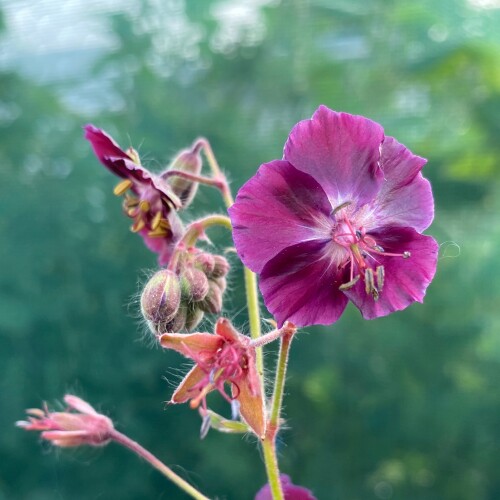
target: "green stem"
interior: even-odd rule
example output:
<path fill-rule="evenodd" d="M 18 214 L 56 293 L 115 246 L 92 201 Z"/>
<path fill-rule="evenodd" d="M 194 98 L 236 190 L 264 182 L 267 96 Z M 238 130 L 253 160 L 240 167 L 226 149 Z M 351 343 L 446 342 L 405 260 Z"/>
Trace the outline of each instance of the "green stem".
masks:
<path fill-rule="evenodd" d="M 271 491 L 274 500 L 283 500 L 284 498 L 279 475 L 279 469 L 276 456 L 276 438 L 279 428 L 282 403 L 285 384 L 289 350 L 292 338 L 296 330 L 294 326 L 286 327 L 281 339 L 279 356 L 277 363 L 273 395 L 272 400 L 270 416 L 266 430 L 266 435 L 263 444 L 264 455 L 269 484 Z"/>
<path fill-rule="evenodd" d="M 205 496 L 174 472 L 150 452 L 134 441 L 127 436 L 115 430 L 111 431 L 111 438 L 119 444 L 129 449 L 145 460 L 190 496 L 196 500 L 209 500 L 209 498 Z"/>
<path fill-rule="evenodd" d="M 291 338 L 289 331 L 284 334 L 288 340 L 282 340 L 280 354 L 276 376 L 276 380 L 280 383 L 280 389 L 275 385 L 273 400 L 273 408 L 266 433 L 262 443 L 263 453 L 268 480 L 274 500 L 284 500 L 279 474 L 275 440 L 279 424 L 279 417 L 285 377 L 288 349 Z M 255 274 L 244 266 L 244 274 L 249 320 L 250 334 L 253 340 L 258 339 L 261 335 L 260 311 L 257 278 Z M 214 179 L 219 179 L 224 181 L 225 190 L 221 190 L 227 209 L 231 206 L 234 202 L 226 180 L 216 160 L 211 147 L 207 140 L 199 139 L 203 144 L 203 149 L 211 169 Z M 256 347 L 256 361 L 262 395 L 265 396 L 264 369 L 262 347 Z M 277 411 L 278 418 L 273 417 Z M 275 402 L 278 406 L 275 411 Z"/>
<path fill-rule="evenodd" d="M 275 378 L 274 388 L 269 425 L 270 430 L 275 429 L 275 434 L 279 427 L 279 422 L 282 404 L 284 390 L 290 345 L 296 330 L 294 326 L 284 332 L 281 338 L 280 349 Z"/>

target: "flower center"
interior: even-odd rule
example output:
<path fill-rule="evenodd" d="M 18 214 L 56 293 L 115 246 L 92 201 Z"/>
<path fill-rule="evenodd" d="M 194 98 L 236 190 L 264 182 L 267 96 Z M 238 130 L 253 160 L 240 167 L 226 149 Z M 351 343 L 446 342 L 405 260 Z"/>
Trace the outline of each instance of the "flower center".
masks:
<path fill-rule="evenodd" d="M 196 408 L 201 404 L 206 411 L 206 396 L 212 389 L 216 389 L 231 405 L 239 393 L 238 381 L 245 377 L 245 372 L 248 368 L 248 357 L 244 350 L 239 346 L 229 342 L 224 342 L 211 359 L 207 361 L 197 360 L 197 365 L 207 374 L 190 390 L 195 391 L 199 391 L 198 395 L 191 400 L 190 404 L 191 408 Z M 234 397 L 230 397 L 223 388 L 226 382 L 233 384 L 237 389 L 238 394 Z"/>
<path fill-rule="evenodd" d="M 340 266 L 341 270 L 350 264 L 350 277 L 349 281 L 340 285 L 339 290 L 346 291 L 355 286 L 360 279 L 365 282 L 365 293 L 371 296 L 377 301 L 384 286 L 385 276 L 385 270 L 383 265 L 378 265 L 377 254 L 386 257 L 400 257 L 405 259 L 411 256 L 411 252 L 395 253 L 385 252 L 384 248 L 378 244 L 376 240 L 368 234 L 363 226 L 356 223 L 356 218 L 352 212 L 345 209 L 352 203 L 347 201 L 332 211 L 332 215 L 336 217 L 336 223 L 333 230 L 332 240 L 346 251 L 346 259 Z"/>
<path fill-rule="evenodd" d="M 131 180 L 125 179 L 118 184 L 114 189 L 114 194 L 118 196 L 125 195 L 123 205 L 124 211 L 128 217 L 132 218 L 134 222 L 131 227 L 132 232 L 139 232 L 146 228 L 148 232 L 147 235 L 153 238 L 163 238 L 169 236 L 170 232 L 170 224 L 168 220 L 164 215 L 164 209 L 159 196 L 153 188 L 148 188 L 144 190 L 138 190 L 141 194 L 137 196 L 127 192 L 135 185 Z"/>

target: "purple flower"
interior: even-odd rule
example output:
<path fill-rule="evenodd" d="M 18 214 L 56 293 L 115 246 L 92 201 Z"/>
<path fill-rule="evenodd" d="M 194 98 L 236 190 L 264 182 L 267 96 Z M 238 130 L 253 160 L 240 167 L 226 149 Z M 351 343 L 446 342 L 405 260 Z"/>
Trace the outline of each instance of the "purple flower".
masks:
<path fill-rule="evenodd" d="M 285 500 L 316 500 L 311 491 L 303 487 L 299 486 L 293 485 L 289 476 L 284 474 L 280 474 L 280 480 L 282 487 Z M 272 496 L 271 491 L 269 484 L 267 484 L 259 490 L 255 497 L 255 500 L 272 500 Z"/>
<path fill-rule="evenodd" d="M 140 165 L 139 157 L 136 151 L 131 148 L 124 152 L 113 139 L 101 129 L 89 124 L 85 126 L 85 138 L 90 142 L 97 157 L 111 172 L 123 179 L 114 189 L 115 195 L 125 195 L 123 207 L 126 215 L 133 219 L 132 231 L 141 234 L 148 248 L 158 254 L 160 266 L 168 263 L 175 244 L 183 234 L 183 226 L 176 212 L 181 206 L 181 202 L 164 179 L 150 172 Z"/>
<path fill-rule="evenodd" d="M 335 112 L 321 105 L 311 119 L 299 122 L 292 130 L 285 145 L 283 160 L 276 160 L 262 165 L 257 172 L 239 191 L 235 203 L 229 210 L 234 229 L 234 239 L 237 252 L 246 266 L 260 275 L 260 288 L 267 307 L 281 326 L 287 319 L 299 326 L 318 324 L 331 324 L 339 318 L 350 299 L 367 319 L 380 317 L 405 308 L 415 301 L 422 301 L 427 287 L 435 274 L 438 246 L 434 238 L 420 234 L 432 223 L 434 208 L 430 184 L 420 172 L 426 160 L 413 154 L 404 146 L 391 137 L 386 137 L 380 125 L 364 117 Z"/>

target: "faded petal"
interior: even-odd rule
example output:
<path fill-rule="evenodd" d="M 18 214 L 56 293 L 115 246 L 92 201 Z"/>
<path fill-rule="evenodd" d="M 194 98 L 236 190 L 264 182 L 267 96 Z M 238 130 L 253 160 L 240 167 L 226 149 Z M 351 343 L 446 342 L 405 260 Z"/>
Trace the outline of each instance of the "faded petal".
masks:
<path fill-rule="evenodd" d="M 206 373 L 196 364 L 187 374 L 181 382 L 173 394 L 170 402 L 176 404 L 185 402 L 192 398 L 197 396 L 199 392 L 195 392 L 194 387 L 202 381 L 206 377 Z"/>
<path fill-rule="evenodd" d="M 256 173 L 239 191 L 234 205 L 228 210 L 233 226 L 233 236 L 238 253 L 245 265 L 255 272 L 260 272 L 265 263 L 285 248 L 300 242 L 318 238 L 328 231 L 327 221 L 332 208 L 323 188 L 313 177 L 294 168 L 289 162 L 277 160 L 260 166 Z"/>
<path fill-rule="evenodd" d="M 68 394 L 64 396 L 64 400 L 67 405 L 71 408 L 85 414 L 92 415 L 98 415 L 94 408 L 88 403 L 80 398 L 76 396 Z"/>
<path fill-rule="evenodd" d="M 380 227 L 393 225 L 405 227 L 412 227 L 419 232 L 423 231 L 431 224 L 434 214 L 434 203 L 430 182 L 422 177 L 421 170 L 427 160 L 415 155 L 411 151 L 391 137 L 386 137 L 381 150 L 381 166 L 385 176 L 385 180 L 376 198 L 372 203 L 374 227 Z"/>
<path fill-rule="evenodd" d="M 227 341 L 237 343 L 241 343 L 241 340 L 247 338 L 240 334 L 234 327 L 230 321 L 226 318 L 221 317 L 217 321 L 215 327 L 215 334 L 223 338 Z"/>
<path fill-rule="evenodd" d="M 387 315 L 393 312 L 404 309 L 415 301 L 422 302 L 427 288 L 435 274 L 439 247 L 434 238 L 417 233 L 413 228 L 387 228 L 371 234 L 384 249 L 388 253 L 402 253 L 406 251 L 412 252 L 408 259 L 377 255 L 377 265 L 383 265 L 385 270 L 384 286 L 377 301 L 365 292 L 364 284 L 361 280 L 351 289 L 344 292 L 360 311 L 365 319 L 371 319 Z"/>
<path fill-rule="evenodd" d="M 257 386 L 257 392 L 246 376 L 239 381 L 237 385 L 233 382 L 232 387 L 232 394 L 238 401 L 240 405 L 240 413 L 245 422 L 249 425 L 258 437 L 263 438 L 265 434 L 265 424 L 264 403 L 262 395 L 260 390 L 260 386 Z"/>
<path fill-rule="evenodd" d="M 261 273 L 260 287 L 266 306 L 276 318 L 280 328 L 287 319 L 298 326 L 306 326 L 316 324 L 331 324 L 337 320 L 344 310 L 348 301 L 345 295 L 339 290 L 339 286 L 346 281 L 345 272 L 341 271 L 328 255 L 331 243 L 327 240 L 323 241 L 305 241 L 287 248 L 266 264 Z"/>
<path fill-rule="evenodd" d="M 180 333 L 164 333 L 159 339 L 161 345 L 165 348 L 172 349 L 182 354 L 186 357 L 193 359 L 196 361 L 210 359 L 221 345 L 224 341 L 218 336 L 213 334 L 205 333 L 179 334 Z"/>
<path fill-rule="evenodd" d="M 332 202 L 337 205 L 349 201 L 355 201 L 359 204 L 364 204 L 370 201 L 377 193 L 383 180 L 383 173 L 379 165 L 380 147 L 384 139 L 383 127 L 365 117 L 335 112 L 324 106 L 320 106 L 311 119 L 299 122 L 292 130 L 284 148 L 284 158 L 300 171 L 310 174 L 323 188 Z"/>

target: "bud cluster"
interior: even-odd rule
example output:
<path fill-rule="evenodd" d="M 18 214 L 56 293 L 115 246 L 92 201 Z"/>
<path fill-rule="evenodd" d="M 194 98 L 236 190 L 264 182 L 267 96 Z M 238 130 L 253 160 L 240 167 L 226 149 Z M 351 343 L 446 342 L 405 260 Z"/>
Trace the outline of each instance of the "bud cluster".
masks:
<path fill-rule="evenodd" d="M 201 322 L 205 313 L 216 314 L 221 313 L 223 302 L 223 295 L 226 288 L 226 276 L 230 268 L 228 261 L 223 256 L 213 255 L 195 248 L 191 248 L 180 256 L 175 271 L 167 269 L 161 269 L 153 275 L 146 285 L 141 296 L 141 312 L 152 332 L 156 335 L 168 332 L 192 331 Z"/>

